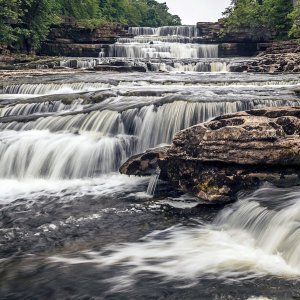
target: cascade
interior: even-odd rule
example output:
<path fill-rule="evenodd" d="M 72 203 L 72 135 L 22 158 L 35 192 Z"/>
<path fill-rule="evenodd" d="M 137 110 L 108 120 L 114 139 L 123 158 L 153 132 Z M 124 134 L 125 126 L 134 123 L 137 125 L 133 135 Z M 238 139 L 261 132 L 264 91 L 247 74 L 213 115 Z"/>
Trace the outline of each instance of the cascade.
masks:
<path fill-rule="evenodd" d="M 0 146 L 0 178 L 48 178 L 52 179 L 81 178 L 93 177 L 105 173 L 116 171 L 120 165 L 128 156 L 130 148 L 132 148 L 132 138 L 121 137 L 100 137 L 96 135 L 81 135 L 61 133 L 50 133 L 45 130 L 32 130 L 24 132 L 7 131 L 0 133 L 0 137 L 2 142 Z"/>
<path fill-rule="evenodd" d="M 208 61 L 206 62 L 200 61 L 202 62 L 196 62 L 186 63 L 177 61 L 175 62 L 168 62 L 152 63 L 150 67 L 150 71 L 154 71 L 159 72 L 157 71 L 176 72 L 228 72 L 230 65 L 230 63 L 225 61 L 213 62 Z"/>
<path fill-rule="evenodd" d="M 149 43 L 136 43 L 134 39 L 131 43 L 117 43 L 109 47 L 109 56 L 112 57 L 140 58 L 218 58 L 218 45 L 202 45 L 192 44 L 170 43 L 166 43 L 158 41 L 154 41 Z"/>
<path fill-rule="evenodd" d="M 18 94 L 16 95 L 23 94 L 39 95 L 56 94 L 66 94 L 70 93 L 95 91 L 104 88 L 110 87 L 111 85 L 107 83 L 97 82 L 93 83 L 79 82 L 77 83 L 63 84 L 59 83 L 35 84 L 28 84 L 14 85 L 8 86 L 4 88 L 4 94 Z"/>
<path fill-rule="evenodd" d="M 0 105 L 0 200 L 1 218 L 0 251 L 1 279 L 0 298 L 10 295 L 14 298 L 42 298 L 52 290 L 56 299 L 70 296 L 93 298 L 102 290 L 108 298 L 138 299 L 177 295 L 181 299 L 210 299 L 213 291 L 219 299 L 278 299 L 291 298 L 298 293 L 300 269 L 299 247 L 300 187 L 286 189 L 265 185 L 253 193 L 242 194 L 239 201 L 219 207 L 177 192 L 171 185 L 160 181 L 159 198 L 155 192 L 161 174 L 159 169 L 149 178 L 120 175 L 118 169 L 128 158 L 147 149 L 171 143 L 174 136 L 180 130 L 223 114 L 269 106 L 300 106 L 299 91 L 300 82 L 298 74 L 255 74 L 225 72 L 231 61 L 224 59 L 159 59 L 139 60 L 157 71 L 165 69 L 169 72 L 136 73 L 98 72 L 65 72 L 53 75 L 4 78 L 1 84 Z M 135 63 L 135 59 L 104 58 L 116 65 Z M 155 291 L 147 285 L 150 281 L 156 287 Z"/>
<path fill-rule="evenodd" d="M 120 38 L 117 43 L 109 46 L 109 57 L 118 57 L 135 58 L 139 59 L 144 58 L 149 59 L 158 58 L 162 59 L 171 58 L 177 58 L 181 59 L 186 58 L 218 58 L 218 45 L 207 45 L 193 44 L 192 39 L 197 36 L 197 26 L 165 26 L 157 28 L 143 27 L 129 27 L 129 33 L 133 35 L 133 38 Z"/>
<path fill-rule="evenodd" d="M 150 35 L 157 36 L 174 36 L 174 35 L 178 36 L 189 37 L 189 38 L 198 36 L 197 35 L 197 27 L 193 25 L 185 25 L 181 26 L 165 26 L 156 28 L 146 27 L 129 27 L 128 33 L 133 35 L 136 36 L 152 36 Z"/>
<path fill-rule="evenodd" d="M 22 122 L 17 120 L 5 123 L 0 123 L 0 137 L 3 142 L 0 148 L 0 177 L 5 178 L 18 177 L 16 178 L 39 177 L 62 178 L 82 178 L 116 171 L 123 161 L 133 154 L 163 143 L 170 143 L 175 133 L 182 129 L 207 120 L 217 115 L 250 109 L 258 105 L 276 106 L 285 104 L 294 105 L 300 105 L 296 102 L 268 101 L 264 100 L 260 102 L 256 101 L 212 102 L 196 102 L 176 101 L 158 106 L 151 105 L 125 110 L 121 112 L 109 110 L 95 111 L 88 113 L 79 113 L 68 115 L 44 116 L 32 121 Z"/>
<path fill-rule="evenodd" d="M 61 67 L 72 68 L 77 68 L 79 69 L 84 68 L 82 69 L 92 68 L 99 64 L 100 63 L 100 59 L 85 59 L 75 58 L 77 59 L 72 59 L 64 60 L 60 61 L 60 65 Z M 100 54 L 99 52 L 99 57 L 103 57 L 104 55 L 103 50 L 101 50 Z"/>
<path fill-rule="evenodd" d="M 150 74 L 142 79 L 136 75 L 111 74 L 100 80 L 97 74 L 84 76 L 85 80 L 76 82 L 46 81 L 42 83 L 31 83 L 30 79 L 21 84 L 4 85 L 1 99 L 9 99 L 9 105 L 0 106 L 0 138 L 2 142 L 0 148 L 0 178 L 85 178 L 116 171 L 129 156 L 161 144 L 170 143 L 176 132 L 219 115 L 266 106 L 300 106 L 300 102 L 290 89 L 294 85 L 299 85 L 299 79 L 292 76 L 287 79 L 270 77 L 263 80 L 246 74 L 239 81 L 230 73 L 226 73 L 227 79 L 223 80 L 224 75 L 212 74 L 210 76 L 193 74 L 189 75 L 175 74 L 161 75 L 157 74 L 155 78 Z M 194 69 L 225 69 L 226 61 L 219 61 L 218 66 L 212 61 L 179 61 L 167 62 L 168 66 L 187 71 Z M 22 94 L 32 98 L 19 99 Z M 155 186 L 154 177 L 149 188 Z M 61 97 L 61 93 L 73 95 Z M 161 64 L 157 63 L 158 68 L 162 68 Z"/>
<path fill-rule="evenodd" d="M 48 113 L 59 112 L 74 111 L 79 110 L 83 107 L 82 105 L 82 101 L 78 100 L 80 101 L 75 101 L 70 104 L 65 104 L 60 101 L 56 101 L 37 103 L 27 103 L 17 104 L 13 106 L 8 106 L 1 108 L 0 109 L 0 117 L 22 116 L 26 116 L 35 114 Z"/>
<path fill-rule="evenodd" d="M 155 35 L 156 29 L 157 28 L 147 27 L 129 27 L 128 32 L 130 34 L 135 36 L 148 35 Z"/>
<path fill-rule="evenodd" d="M 150 196 L 154 196 L 155 192 L 158 182 L 161 171 L 159 167 L 158 166 L 155 172 L 151 177 L 149 182 L 147 190 L 147 194 Z"/>

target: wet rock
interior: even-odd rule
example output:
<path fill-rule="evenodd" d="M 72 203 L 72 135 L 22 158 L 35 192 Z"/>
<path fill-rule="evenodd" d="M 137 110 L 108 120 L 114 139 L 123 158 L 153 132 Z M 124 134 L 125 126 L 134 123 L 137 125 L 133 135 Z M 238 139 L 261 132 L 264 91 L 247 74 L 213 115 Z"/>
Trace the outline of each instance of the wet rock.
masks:
<path fill-rule="evenodd" d="M 139 66 L 122 66 L 104 65 L 97 65 L 91 70 L 98 71 L 107 71 L 124 72 L 145 72 L 147 71 L 145 67 Z"/>
<path fill-rule="evenodd" d="M 159 147 L 161 148 L 151 149 L 142 154 L 140 154 L 133 156 L 123 164 L 120 170 L 121 173 L 130 175 L 147 176 L 152 175 L 155 171 L 158 165 L 158 160 L 164 160 L 167 154 L 167 149 L 168 151 L 169 147 Z"/>
<path fill-rule="evenodd" d="M 297 42 L 293 40 L 289 41 L 279 42 L 274 43 L 263 52 L 262 52 L 257 56 L 256 60 L 250 61 L 232 66 L 231 70 L 237 72 L 245 71 L 249 72 L 270 73 L 296 73 L 300 72 L 300 63 L 299 46 Z"/>
<path fill-rule="evenodd" d="M 132 157 L 120 169 L 121 173 L 142 176 L 151 174 L 158 165 L 161 169 L 161 179 L 168 181 L 177 188 L 185 192 L 189 192 L 202 199 L 209 201 L 228 202 L 236 199 L 238 192 L 256 188 L 266 181 L 280 187 L 298 185 L 300 173 L 300 109 L 295 107 L 279 107 L 262 109 L 243 112 L 218 117 L 209 122 L 200 124 L 181 131 L 176 134 L 170 147 L 151 149 L 142 154 Z"/>

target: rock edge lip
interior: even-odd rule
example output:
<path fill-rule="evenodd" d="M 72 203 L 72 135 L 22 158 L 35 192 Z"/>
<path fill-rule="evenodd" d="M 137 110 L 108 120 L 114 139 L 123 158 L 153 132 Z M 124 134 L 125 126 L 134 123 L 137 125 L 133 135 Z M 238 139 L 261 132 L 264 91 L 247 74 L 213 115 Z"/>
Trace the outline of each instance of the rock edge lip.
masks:
<path fill-rule="evenodd" d="M 178 132 L 175 136 L 171 145 L 147 150 L 141 154 L 134 155 L 120 168 L 120 172 L 127 175 L 148 176 L 152 174 L 158 166 L 162 169 L 161 179 L 167 181 L 176 188 L 184 192 L 188 192 L 200 198 L 208 201 L 225 202 L 234 201 L 240 191 L 255 189 L 265 182 L 269 182 L 280 187 L 298 185 L 300 180 L 300 107 L 278 107 L 258 109 L 220 116 L 206 123 L 201 123 Z"/>

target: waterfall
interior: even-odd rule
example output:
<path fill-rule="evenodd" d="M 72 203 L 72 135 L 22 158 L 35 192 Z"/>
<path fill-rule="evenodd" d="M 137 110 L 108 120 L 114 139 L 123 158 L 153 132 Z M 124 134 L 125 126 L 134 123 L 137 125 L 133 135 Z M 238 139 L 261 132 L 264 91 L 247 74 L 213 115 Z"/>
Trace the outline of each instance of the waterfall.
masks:
<path fill-rule="evenodd" d="M 148 27 L 129 27 L 128 32 L 128 33 L 136 36 L 139 35 L 137 36 L 146 35 L 154 35 L 156 31 L 156 28 Z"/>
<path fill-rule="evenodd" d="M 96 65 L 100 63 L 100 59 L 85 59 L 75 58 L 77 59 L 72 59 L 64 60 L 60 61 L 60 66 L 62 67 L 80 69 L 86 69 L 95 67 Z M 103 55 L 102 49 L 99 56 L 102 57 Z"/>
<path fill-rule="evenodd" d="M 196 102 L 176 101 L 159 106 L 152 105 L 139 108 L 131 109 L 120 112 L 109 110 L 97 111 L 93 111 L 89 113 L 78 113 L 74 115 L 58 116 L 48 116 L 24 123 L 15 121 L 7 123 L 0 123 L 0 130 L 15 130 L 19 131 L 38 130 L 49 130 L 53 132 L 69 131 L 81 133 L 88 132 L 96 132 L 105 135 L 110 135 L 125 134 L 137 136 L 139 140 L 138 145 L 138 152 L 162 143 L 170 143 L 175 133 L 183 129 L 198 123 L 206 121 L 215 116 L 233 112 L 251 109 L 258 105 L 271 106 L 278 106 L 286 104 L 295 105 L 300 103 L 295 102 L 277 101 L 264 101 L 256 101 L 211 102 Z"/>
<path fill-rule="evenodd" d="M 124 43 L 117 43 L 109 46 L 109 56 L 112 57 L 142 58 L 203 58 L 218 58 L 218 45 L 201 45 L 191 44 L 169 43 L 165 43 L 157 41 L 150 43 L 137 43 L 134 42 L 126 44 Z"/>
<path fill-rule="evenodd" d="M 105 137 L 98 136 L 95 134 L 85 135 L 50 133 L 47 131 L 33 130 L 23 132 L 7 131 L 0 133 L 1 144 L 0 145 L 0 178 L 49 178 L 53 179 L 80 178 L 94 177 L 100 174 L 116 171 L 122 162 L 127 158 L 131 148 L 133 139 L 125 136 Z"/>
<path fill-rule="evenodd" d="M 185 62 L 173 62 L 167 63 L 169 62 L 153 63 L 151 65 L 151 70 L 155 71 L 178 72 L 228 72 L 228 71 L 230 67 L 230 63 L 226 62 L 204 62 L 200 61 L 202 62 L 183 63 Z"/>
<path fill-rule="evenodd" d="M 152 36 L 150 35 L 157 36 L 175 36 L 192 37 L 196 37 L 197 35 L 197 27 L 193 25 L 184 25 L 182 26 L 165 26 L 156 28 L 146 27 L 129 27 L 128 33 L 133 35 L 136 36 Z"/>
<path fill-rule="evenodd" d="M 162 36 L 173 36 L 171 35 L 190 37 L 196 37 L 197 35 L 197 27 L 192 25 L 187 25 L 183 26 L 166 26 L 157 28 L 157 30 L 155 33 L 155 35 Z"/>
<path fill-rule="evenodd" d="M 268 106 L 299 106 L 300 102 L 293 92 L 292 84 L 299 84 L 299 78 L 291 76 L 286 78 L 270 76 L 264 79 L 256 76 L 242 74 L 240 78 L 236 78 L 234 74 L 227 73 L 223 75 L 213 74 L 161 74 L 138 76 L 134 74 L 108 74 L 102 79 L 95 73 L 73 78 L 76 82 L 46 81 L 33 84 L 31 78 L 20 84 L 6 84 L 1 95 L 0 124 L 0 178 L 86 178 L 117 171 L 121 164 L 130 156 L 161 144 L 171 143 L 176 132 L 219 115 Z M 175 60 L 165 62 L 166 68 L 188 71 L 192 69 L 215 71 L 225 69 L 227 62 L 220 60 L 216 65 L 213 60 L 207 61 Z M 163 62 L 153 62 L 153 66 L 163 67 Z M 59 93 L 73 93 L 70 97 Z M 22 94 L 29 97 L 22 98 Z"/>
<path fill-rule="evenodd" d="M 31 84 L 11 85 L 4 88 L 4 94 L 26 94 L 37 95 L 58 94 L 65 94 L 79 92 L 84 92 L 95 91 L 104 88 L 110 87 L 111 85 L 107 83 L 103 83 L 99 82 L 93 83 L 80 82 L 76 83 L 58 83 L 36 84 Z"/>
<path fill-rule="evenodd" d="M 143 44 L 147 44 L 155 42 L 175 43 L 190 43 L 190 38 L 179 36 L 136 36 L 133 38 L 120 38 L 118 39 L 118 43 L 122 44 L 139 43 Z"/>
<path fill-rule="evenodd" d="M 28 83 L 24 84 L 16 84 L 8 85 L 3 88 L 3 92 L 0 96 L 13 95 L 19 97 L 22 95 L 38 95 L 61 94 L 66 94 L 80 92 L 88 92 L 109 89 L 115 87 L 130 86 L 132 90 L 137 86 L 144 86 L 150 88 L 162 86 L 180 86 L 182 87 L 191 85 L 191 81 L 179 80 L 173 80 L 170 77 L 167 82 L 163 83 L 158 78 L 157 82 L 154 78 L 144 76 L 143 78 L 139 77 L 135 78 L 131 81 L 129 81 L 124 78 L 119 80 L 115 80 L 108 78 L 108 80 L 96 82 L 84 82 L 84 81 L 72 83 L 40 83 L 32 84 Z M 229 80 L 224 80 L 218 78 L 217 80 L 213 81 L 214 77 L 207 81 L 197 81 L 197 78 L 193 78 L 194 81 L 192 86 L 215 86 L 226 87 L 251 86 L 255 87 L 274 86 L 285 86 L 300 85 L 300 79 L 291 78 L 287 78 L 287 80 L 276 80 L 275 78 L 271 78 L 267 81 L 261 81 L 256 77 L 251 77 L 249 81 L 238 80 L 230 78 Z M 190 68 L 206 68 L 207 64 L 200 61 L 199 63 L 185 64 Z M 172 62 L 168 63 L 153 63 L 153 66 L 158 66 L 163 64 L 172 67 Z M 184 63 L 175 62 L 179 68 L 184 67 Z"/>
<path fill-rule="evenodd" d="M 78 100 L 80 101 L 73 101 L 72 104 L 65 104 L 60 101 L 54 101 L 48 102 L 48 101 L 40 103 L 27 103 L 17 104 L 12 106 L 8 106 L 1 108 L 0 109 L 0 117 L 22 116 L 26 116 L 36 114 L 48 113 L 74 111 L 79 110 L 83 108 L 82 101 Z"/>
<path fill-rule="evenodd" d="M 252 196 L 242 200 L 236 204 L 221 213 L 214 222 L 219 227 L 229 231 L 244 231 L 248 233 L 255 242 L 255 246 L 260 248 L 270 255 L 278 255 L 296 272 L 300 272 L 300 261 L 299 257 L 300 249 L 300 245 L 298 241 L 300 234 L 299 220 L 300 216 L 299 188 L 295 188 L 291 191 L 287 189 L 277 189 L 270 187 L 265 187 L 255 192 Z"/>
<path fill-rule="evenodd" d="M 129 27 L 129 34 L 135 35 L 133 38 L 120 38 L 117 43 L 109 46 L 109 57 L 122 57 L 139 59 L 144 58 L 151 59 L 156 58 L 165 59 L 176 58 L 180 59 L 187 58 L 218 58 L 218 45 L 207 45 L 193 44 L 192 39 L 197 36 L 197 26 L 165 26 L 157 28 L 143 27 Z"/>
<path fill-rule="evenodd" d="M 155 192 L 158 182 L 161 171 L 159 167 L 158 166 L 155 172 L 151 177 L 149 182 L 147 190 L 147 194 L 150 196 L 154 196 Z"/>
<path fill-rule="evenodd" d="M 30 177 L 63 178 L 81 178 L 94 176 L 98 174 L 114 171 L 130 156 L 136 153 L 163 143 L 170 143 L 176 132 L 193 125 L 207 120 L 215 116 L 253 108 L 258 105 L 276 106 L 285 104 L 294 105 L 300 105 L 300 103 L 292 102 L 257 100 L 256 101 L 208 102 L 196 102 L 176 101 L 157 106 L 153 104 L 139 108 L 129 109 L 120 112 L 111 110 L 93 111 L 89 113 L 79 113 L 68 115 L 43 116 L 34 121 L 13 121 L 6 123 L 0 123 L 0 138 L 2 142 L 0 148 L 0 178 L 26 178 Z"/>

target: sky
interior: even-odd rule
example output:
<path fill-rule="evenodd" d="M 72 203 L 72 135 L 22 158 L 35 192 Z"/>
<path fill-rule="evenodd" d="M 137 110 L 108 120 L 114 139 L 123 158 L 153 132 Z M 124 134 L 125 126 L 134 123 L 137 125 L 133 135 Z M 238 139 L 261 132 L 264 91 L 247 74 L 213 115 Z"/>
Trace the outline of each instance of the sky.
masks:
<path fill-rule="evenodd" d="M 158 0 L 158 2 L 166 2 L 170 10 L 169 10 L 172 14 L 176 14 L 180 16 L 183 24 L 188 25 L 194 25 L 198 22 L 205 21 L 216 21 L 222 16 L 222 12 L 228 7 L 231 1 L 229 0 Z"/>

